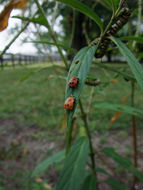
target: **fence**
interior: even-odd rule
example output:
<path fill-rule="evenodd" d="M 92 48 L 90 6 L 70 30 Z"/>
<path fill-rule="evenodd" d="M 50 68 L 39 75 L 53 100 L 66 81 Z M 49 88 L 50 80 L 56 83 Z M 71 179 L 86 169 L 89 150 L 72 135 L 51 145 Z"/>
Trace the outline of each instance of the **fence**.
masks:
<path fill-rule="evenodd" d="M 24 65 L 32 64 L 40 62 L 47 62 L 51 60 L 58 61 L 60 61 L 60 57 L 58 55 L 52 56 L 45 56 L 41 55 L 41 56 L 32 55 L 16 54 L 9 54 L 11 53 L 7 54 L 9 53 L 5 54 L 1 57 L 0 58 L 0 65 L 1 67 L 5 65 L 6 63 L 8 67 L 9 66 Z"/>
<path fill-rule="evenodd" d="M 37 55 L 39 56 L 33 55 L 16 54 L 12 54 L 9 53 L 5 54 L 1 57 L 0 58 L 0 67 L 4 66 L 4 65 L 8 66 L 12 66 L 21 65 L 19 66 L 25 65 L 32 64 L 40 62 L 44 62 L 57 61 L 61 61 L 61 60 L 60 56 L 56 54 L 54 55 L 47 56 L 43 55 Z M 110 63 L 108 64 L 126 64 L 126 63 L 125 59 L 121 56 L 115 56 L 111 58 L 113 59 L 109 61 L 107 58 L 103 58 L 101 62 L 106 64 Z"/>

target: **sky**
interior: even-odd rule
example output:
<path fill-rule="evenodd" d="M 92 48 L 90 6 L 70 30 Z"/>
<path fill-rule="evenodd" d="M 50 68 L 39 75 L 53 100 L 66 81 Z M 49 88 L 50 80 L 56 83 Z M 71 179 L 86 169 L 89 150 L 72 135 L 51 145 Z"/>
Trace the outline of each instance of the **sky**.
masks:
<path fill-rule="evenodd" d="M 19 19 L 11 18 L 12 16 L 19 15 L 21 14 L 21 10 L 13 10 L 10 16 L 8 28 L 1 32 L 0 33 L 0 50 L 1 52 L 4 48 L 9 42 L 13 37 L 14 36 L 10 33 L 10 29 L 11 29 L 16 25 L 18 25 L 20 30 L 21 22 Z M 25 33 L 21 34 L 19 38 L 14 42 L 8 50 L 7 52 L 10 53 L 16 53 L 31 54 L 35 54 L 36 52 L 36 48 L 30 43 L 28 43 L 22 44 L 21 41 L 24 37 L 25 39 L 25 34 L 23 34 Z M 0 6 L 0 11 L 2 10 L 2 6 Z"/>
<path fill-rule="evenodd" d="M 30 24 L 26 30 L 26 32 L 21 34 L 17 39 L 10 47 L 7 51 L 7 53 L 12 53 L 16 54 L 17 53 L 26 54 L 35 55 L 37 51 L 33 44 L 31 43 L 21 43 L 22 40 L 26 38 L 27 38 L 27 41 L 31 41 L 31 39 L 28 39 L 26 33 L 32 38 L 34 39 L 33 33 L 30 34 L 30 30 L 35 31 L 35 28 L 33 24 Z M 15 34 L 11 33 L 11 29 L 14 28 L 16 27 L 14 26 L 18 26 L 18 32 L 21 28 L 21 21 L 19 19 L 13 18 L 11 17 L 16 15 L 21 16 L 22 12 L 22 10 L 20 9 L 14 9 L 11 13 L 9 21 L 9 25 L 8 26 L 4 31 L 0 32 L 0 51 L 2 51 L 6 45 L 10 42 L 13 37 L 17 32 L 15 30 Z M 59 26 L 59 22 L 61 18 L 58 18 L 54 26 L 54 31 L 58 31 L 59 32 L 61 31 Z M 46 28 L 42 27 L 40 27 L 40 30 L 44 31 L 47 30 Z M 3 7 L 3 6 L 0 5 L 0 12 L 2 11 Z M 53 48 L 51 49 L 55 51 L 55 47 L 51 47 Z"/>

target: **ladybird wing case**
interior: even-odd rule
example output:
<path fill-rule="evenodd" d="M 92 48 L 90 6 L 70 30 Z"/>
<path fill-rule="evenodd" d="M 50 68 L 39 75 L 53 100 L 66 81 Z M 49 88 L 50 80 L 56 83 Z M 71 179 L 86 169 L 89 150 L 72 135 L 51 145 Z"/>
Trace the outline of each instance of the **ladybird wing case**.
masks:
<path fill-rule="evenodd" d="M 67 98 L 65 102 L 64 107 L 66 110 L 72 110 L 74 106 L 74 101 L 75 103 L 74 98 L 75 97 L 70 97 L 68 98 Z"/>

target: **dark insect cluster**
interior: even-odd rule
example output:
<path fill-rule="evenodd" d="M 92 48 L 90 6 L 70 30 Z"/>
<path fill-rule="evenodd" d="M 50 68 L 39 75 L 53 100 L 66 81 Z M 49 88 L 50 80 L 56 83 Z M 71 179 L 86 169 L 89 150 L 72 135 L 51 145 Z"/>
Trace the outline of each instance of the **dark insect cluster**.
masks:
<path fill-rule="evenodd" d="M 108 31 L 106 33 L 103 37 L 101 41 L 99 46 L 99 50 L 95 55 L 96 58 L 100 58 L 104 56 L 106 49 L 107 49 L 110 42 L 109 36 L 111 35 L 115 35 L 128 21 L 129 18 L 131 14 L 129 8 L 125 7 L 123 9 L 122 7 L 121 13 L 116 22 L 112 24 Z M 92 46 L 93 45 L 97 44 L 99 40 L 96 40 L 92 42 Z"/>

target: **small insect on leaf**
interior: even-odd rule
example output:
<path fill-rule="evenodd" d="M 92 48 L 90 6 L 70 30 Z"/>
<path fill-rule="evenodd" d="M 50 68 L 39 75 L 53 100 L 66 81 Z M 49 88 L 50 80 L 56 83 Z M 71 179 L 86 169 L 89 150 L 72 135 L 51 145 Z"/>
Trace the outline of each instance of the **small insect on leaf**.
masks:
<path fill-rule="evenodd" d="M 7 4 L 4 9 L 0 14 L 0 32 L 6 29 L 8 25 L 8 21 L 12 10 L 16 8 L 25 8 L 26 4 L 27 4 L 28 0 L 11 0 L 13 1 L 9 1 L 11 2 Z"/>
<path fill-rule="evenodd" d="M 64 108 L 67 110 L 72 110 L 74 106 L 74 101 L 75 103 L 74 97 L 71 96 L 67 98 L 64 104 Z"/>
<path fill-rule="evenodd" d="M 79 80 L 76 76 L 73 76 L 69 81 L 68 86 L 71 88 L 76 88 L 78 84 Z"/>

